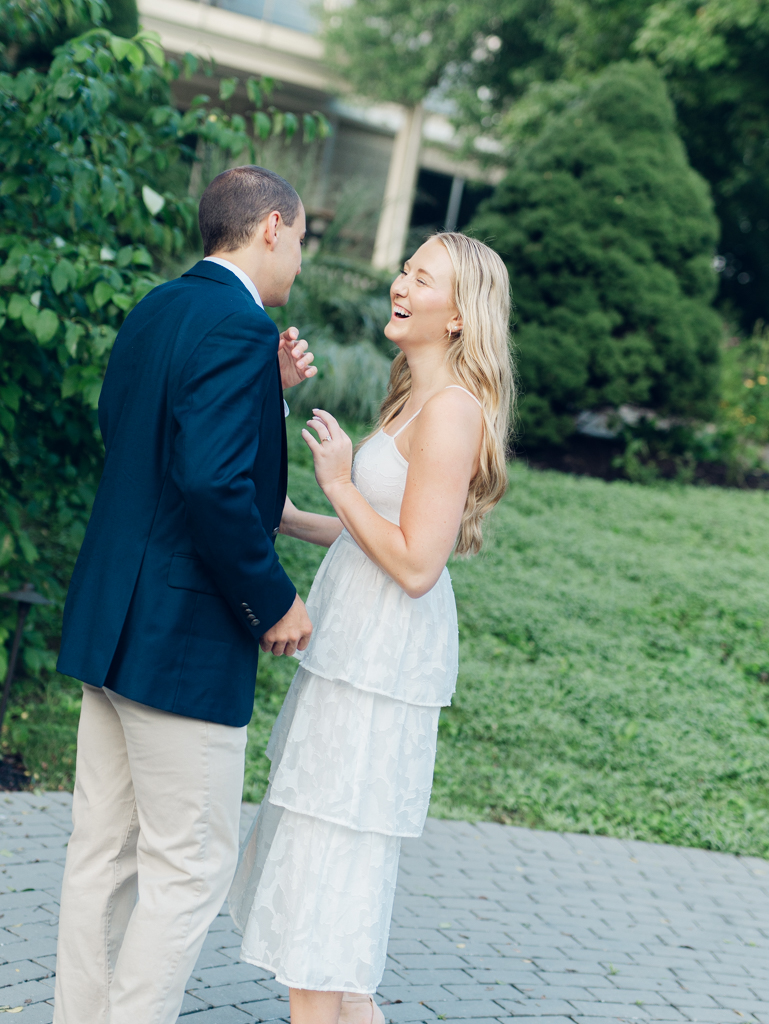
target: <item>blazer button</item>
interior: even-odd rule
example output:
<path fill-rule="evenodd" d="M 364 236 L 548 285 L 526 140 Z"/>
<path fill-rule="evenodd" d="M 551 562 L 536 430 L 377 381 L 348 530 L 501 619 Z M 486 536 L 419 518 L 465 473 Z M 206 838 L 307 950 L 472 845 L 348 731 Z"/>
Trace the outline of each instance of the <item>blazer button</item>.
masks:
<path fill-rule="evenodd" d="M 251 626 L 255 627 L 260 625 L 260 620 L 259 620 L 255 618 L 251 621 Z"/>
<path fill-rule="evenodd" d="M 241 607 L 247 611 L 249 610 L 247 605 L 244 601 L 241 605 Z"/>
<path fill-rule="evenodd" d="M 271 535 L 273 540 L 276 538 L 279 532 L 279 527 L 275 527 L 277 528 L 274 528 Z"/>

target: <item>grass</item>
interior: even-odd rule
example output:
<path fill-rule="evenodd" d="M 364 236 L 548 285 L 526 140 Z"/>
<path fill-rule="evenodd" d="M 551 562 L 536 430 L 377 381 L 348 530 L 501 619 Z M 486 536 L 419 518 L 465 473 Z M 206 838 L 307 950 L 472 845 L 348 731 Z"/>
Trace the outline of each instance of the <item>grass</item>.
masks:
<path fill-rule="evenodd" d="M 769 493 L 711 488 L 639 485 L 536 472 L 513 466 L 509 493 L 493 516 L 484 553 L 477 559 L 451 563 L 460 621 L 461 668 L 454 704 L 442 713 L 431 814 L 451 818 L 496 820 L 534 827 L 623 836 L 769 857 Z M 78 703 L 76 685 L 55 676 L 44 691 L 21 683 L 4 739 L 10 749 L 20 749 L 41 788 L 70 788 Z M 245 796 L 255 801 L 263 795 L 269 765 L 262 753 L 296 662 L 262 656 L 247 755 Z M 290 418 L 290 494 L 300 506 L 322 511 L 328 507 L 316 484 L 295 417 Z M 324 551 L 283 537 L 277 542 L 283 562 L 305 596 Z"/>

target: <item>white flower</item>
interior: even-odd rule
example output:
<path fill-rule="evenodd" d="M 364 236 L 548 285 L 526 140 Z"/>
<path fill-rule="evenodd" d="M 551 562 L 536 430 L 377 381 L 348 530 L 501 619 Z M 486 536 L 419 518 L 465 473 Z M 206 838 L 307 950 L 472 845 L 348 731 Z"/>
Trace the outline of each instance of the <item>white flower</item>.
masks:
<path fill-rule="evenodd" d="M 163 208 L 165 204 L 165 199 L 158 193 L 149 186 L 145 185 L 142 188 L 142 198 L 147 209 L 153 216 L 157 215 Z"/>

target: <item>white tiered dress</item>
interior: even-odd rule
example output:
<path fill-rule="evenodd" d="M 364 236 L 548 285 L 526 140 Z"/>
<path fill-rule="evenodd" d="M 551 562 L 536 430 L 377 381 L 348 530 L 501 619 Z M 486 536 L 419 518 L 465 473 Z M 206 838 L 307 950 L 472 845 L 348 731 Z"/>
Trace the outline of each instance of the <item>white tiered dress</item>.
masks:
<path fill-rule="evenodd" d="M 418 837 L 423 829 L 431 792 L 440 706 L 449 705 L 457 677 L 458 643 L 456 608 L 449 574 L 445 568 L 434 588 L 421 598 L 411 598 L 365 555 L 344 529 L 321 564 L 306 605 L 315 629 L 272 732 L 266 755 L 272 760 L 269 788 L 244 845 L 229 900 L 231 916 L 243 935 L 241 959 L 272 971 L 288 987 L 322 991 L 375 992 L 383 974 L 402 837 Z M 353 483 L 380 516 L 398 524 L 408 465 L 391 437 L 380 430 L 359 450 L 353 465 Z"/>

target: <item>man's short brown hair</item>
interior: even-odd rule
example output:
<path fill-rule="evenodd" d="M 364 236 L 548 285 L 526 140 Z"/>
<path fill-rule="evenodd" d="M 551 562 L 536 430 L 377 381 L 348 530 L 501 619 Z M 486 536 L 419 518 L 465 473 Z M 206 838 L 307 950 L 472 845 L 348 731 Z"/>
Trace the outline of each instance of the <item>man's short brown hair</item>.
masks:
<path fill-rule="evenodd" d="M 301 206 L 301 200 L 294 188 L 284 179 L 273 172 L 255 165 L 245 165 L 222 172 L 208 185 L 201 198 L 199 208 L 199 225 L 204 247 L 204 255 L 208 256 L 218 251 L 231 252 L 248 244 L 258 224 L 273 211 L 277 211 L 288 226 L 292 226 Z"/>

